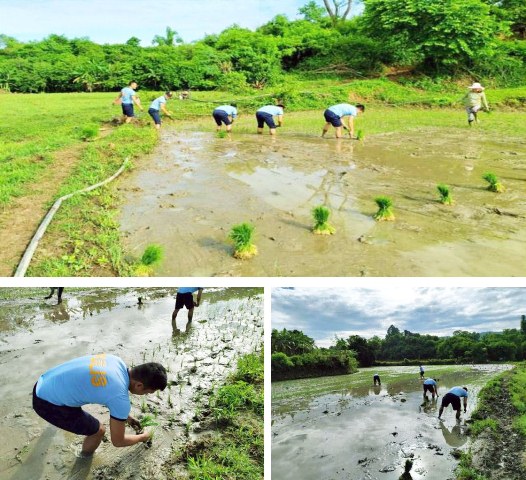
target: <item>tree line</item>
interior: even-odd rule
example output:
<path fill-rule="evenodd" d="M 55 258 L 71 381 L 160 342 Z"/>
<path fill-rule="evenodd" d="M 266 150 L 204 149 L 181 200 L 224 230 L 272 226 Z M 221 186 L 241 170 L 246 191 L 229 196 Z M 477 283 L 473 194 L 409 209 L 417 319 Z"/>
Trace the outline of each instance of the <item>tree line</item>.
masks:
<path fill-rule="evenodd" d="M 254 31 L 234 25 L 217 34 L 207 36 L 196 42 L 184 43 L 175 30 L 168 26 L 164 35 L 156 35 L 150 47 L 142 47 L 140 39 L 132 35 L 124 44 L 98 44 L 86 38 L 69 39 L 61 35 L 52 34 L 40 41 L 22 42 L 0 33 L 0 89 L 15 92 L 48 92 L 115 91 L 133 79 L 143 88 L 152 90 L 228 88 L 232 91 L 242 91 L 276 85 L 290 72 L 311 76 L 343 76 L 347 78 L 364 78 L 383 75 L 387 70 L 404 69 L 434 77 L 468 76 L 479 79 L 494 79 L 496 84 L 512 86 L 523 84 L 526 73 L 526 3 L 522 0 L 363 0 L 364 12 L 354 17 L 349 17 L 352 0 L 323 0 L 323 6 L 312 0 L 299 10 L 302 19 L 290 20 L 284 15 L 277 16 Z"/>
<path fill-rule="evenodd" d="M 298 330 L 272 330 L 271 351 L 273 355 L 277 353 L 291 357 L 310 354 L 319 350 L 327 352 L 352 352 L 361 367 L 380 365 L 407 363 L 482 363 L 504 361 L 517 361 L 526 360 L 526 320 L 523 315 L 519 329 L 507 329 L 501 332 L 476 333 L 463 330 L 455 331 L 452 336 L 444 337 L 415 333 L 406 330 L 400 331 L 394 324 L 389 327 L 384 338 L 376 336 L 367 339 L 358 335 L 352 335 L 346 338 L 336 338 L 334 344 L 327 349 L 318 349 L 313 339 Z"/>

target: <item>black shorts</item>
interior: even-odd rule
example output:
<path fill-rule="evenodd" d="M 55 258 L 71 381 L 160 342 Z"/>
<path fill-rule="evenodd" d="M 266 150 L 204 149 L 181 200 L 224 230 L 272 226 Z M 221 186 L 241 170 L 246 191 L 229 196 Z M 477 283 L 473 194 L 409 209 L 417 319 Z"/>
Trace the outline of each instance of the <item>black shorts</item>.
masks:
<path fill-rule="evenodd" d="M 448 392 L 449 393 L 446 393 L 442 399 L 442 404 L 440 405 L 444 408 L 449 407 L 447 406 L 452 405 L 452 408 L 457 411 L 460 411 L 461 407 L 461 404 L 460 397 L 452 393 Z"/>
<path fill-rule="evenodd" d="M 122 104 L 122 111 L 124 116 L 130 117 L 134 117 L 134 108 L 133 104 Z"/>
<path fill-rule="evenodd" d="M 263 112 L 256 112 L 256 117 L 258 125 L 258 128 L 263 128 L 265 123 L 270 129 L 275 129 L 276 125 L 273 118 L 273 115 Z"/>
<path fill-rule="evenodd" d="M 213 111 L 212 115 L 217 125 L 217 126 L 221 126 L 222 122 L 223 123 L 227 126 L 232 124 L 232 122 L 229 117 L 229 116 L 225 111 L 217 109 Z"/>
<path fill-rule="evenodd" d="M 36 394 L 36 383 L 33 390 L 33 408 L 38 415 L 51 424 L 59 428 L 79 435 L 89 436 L 97 433 L 100 427 L 100 421 L 85 411 L 80 407 L 58 406 L 40 398 Z"/>
<path fill-rule="evenodd" d="M 424 391 L 424 395 L 428 390 L 431 394 L 434 394 L 434 385 L 428 384 L 423 384 Z"/>
<path fill-rule="evenodd" d="M 340 117 L 329 109 L 328 109 L 324 111 L 324 116 L 327 123 L 331 123 L 332 126 L 336 127 L 340 127 L 343 125 Z"/>
<path fill-rule="evenodd" d="M 159 110 L 156 110 L 152 108 L 151 107 L 148 111 L 149 114 L 153 119 L 156 125 L 160 125 L 161 124 L 161 120 Z"/>
<path fill-rule="evenodd" d="M 189 310 L 195 307 L 194 306 L 193 294 L 188 292 L 186 293 L 177 293 L 176 298 L 176 303 L 175 308 L 177 309 L 181 309 L 184 305 Z"/>

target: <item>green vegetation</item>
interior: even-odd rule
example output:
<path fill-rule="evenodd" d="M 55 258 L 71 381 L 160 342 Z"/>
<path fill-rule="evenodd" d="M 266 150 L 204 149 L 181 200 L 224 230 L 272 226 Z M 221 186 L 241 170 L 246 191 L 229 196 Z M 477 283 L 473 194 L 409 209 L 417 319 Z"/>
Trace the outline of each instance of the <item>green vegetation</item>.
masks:
<path fill-rule="evenodd" d="M 393 205 L 392 201 L 389 197 L 383 196 L 379 196 L 374 199 L 379 209 L 378 210 L 373 217 L 376 221 L 392 221 L 396 219 L 392 210 L 392 205 Z"/>
<path fill-rule="evenodd" d="M 150 276 L 153 272 L 153 267 L 158 264 L 162 260 L 163 254 L 163 249 L 160 245 L 152 244 L 147 246 L 141 258 L 139 264 L 135 268 L 135 276 Z"/>
<path fill-rule="evenodd" d="M 440 197 L 439 201 L 443 204 L 447 205 L 451 205 L 453 204 L 453 200 L 450 193 L 450 188 L 448 185 L 442 184 L 437 184 L 437 189 L 440 195 Z"/>
<path fill-rule="evenodd" d="M 361 141 L 365 139 L 365 135 L 363 130 L 361 129 L 360 128 L 357 132 L 357 137 L 356 135 L 357 140 Z"/>
<path fill-rule="evenodd" d="M 95 124 L 89 124 L 82 127 L 82 128 L 80 132 L 80 138 L 85 141 L 91 141 L 93 140 L 98 136 L 99 132 L 99 125 Z"/>
<path fill-rule="evenodd" d="M 500 183 L 497 177 L 494 173 L 493 173 L 488 172 L 483 174 L 482 178 L 487 181 L 489 185 L 487 188 L 488 190 L 499 193 L 504 191 L 505 189 L 501 182 Z"/>
<path fill-rule="evenodd" d="M 229 234 L 229 238 L 234 242 L 234 257 L 240 259 L 248 259 L 258 254 L 257 247 L 252 242 L 252 238 L 255 227 L 247 222 L 233 226 Z"/>
<path fill-rule="evenodd" d="M 188 444 L 176 459 L 185 461 L 191 479 L 233 479 L 260 480 L 263 476 L 264 443 L 263 408 L 263 353 L 245 356 L 238 361 L 238 369 L 230 378 L 227 384 L 217 389 L 210 401 L 212 418 L 216 420 L 216 429 L 213 435 L 201 437 L 201 439 Z"/>
<path fill-rule="evenodd" d="M 462 452 L 460 458 L 459 465 L 456 470 L 456 480 L 489 480 L 488 477 L 481 475 L 475 471 L 472 465 L 472 458 L 471 454 L 466 452 Z"/>
<path fill-rule="evenodd" d="M 321 235 L 331 235 L 335 233 L 335 228 L 327 223 L 330 213 L 329 209 L 325 206 L 321 205 L 312 209 L 312 213 L 315 223 L 313 229 L 313 233 Z"/>
<path fill-rule="evenodd" d="M 153 415 L 145 414 L 140 420 L 140 424 L 141 428 L 158 426 L 159 424 L 156 420 L 155 416 Z"/>

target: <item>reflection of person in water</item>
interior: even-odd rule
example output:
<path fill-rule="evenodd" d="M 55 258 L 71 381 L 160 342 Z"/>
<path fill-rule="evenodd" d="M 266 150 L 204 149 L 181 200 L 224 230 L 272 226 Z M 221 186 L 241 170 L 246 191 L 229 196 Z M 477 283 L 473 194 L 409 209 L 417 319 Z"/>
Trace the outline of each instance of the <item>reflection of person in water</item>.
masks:
<path fill-rule="evenodd" d="M 130 415 L 131 406 L 129 394 L 144 395 L 160 390 L 164 390 L 167 384 L 167 374 L 165 368 L 157 363 L 148 363 L 128 368 L 120 358 L 109 354 L 98 354 L 85 356 L 71 360 L 47 371 L 39 378 L 33 389 L 33 408 L 39 416 L 58 428 L 86 437 L 83 443 L 81 455 L 92 455 L 99 445 L 105 433 L 105 425 L 81 408 L 85 404 L 97 404 L 106 406 L 110 413 L 110 432 L 112 444 L 117 447 L 131 446 L 140 442 L 147 442 L 152 434 L 148 431 L 134 435 L 125 434 L 125 422 L 135 428 L 140 428 L 140 423 Z"/>
<path fill-rule="evenodd" d="M 462 435 L 460 423 L 456 423 L 452 428 L 451 431 L 446 427 L 442 421 L 440 421 L 440 427 L 443 434 L 445 440 L 448 445 L 452 447 L 459 447 L 465 444 L 467 440 L 467 435 Z"/>
<path fill-rule="evenodd" d="M 175 309 L 172 315 L 172 328 L 175 335 L 178 331 L 176 324 L 176 318 L 179 310 L 185 307 L 188 309 L 188 323 L 192 322 L 194 307 L 198 307 L 200 304 L 203 287 L 180 287 L 177 292 Z M 195 302 L 194 300 L 193 293 L 197 292 L 197 297 Z"/>
<path fill-rule="evenodd" d="M 57 290 L 57 297 L 58 299 L 57 304 L 60 304 L 62 301 L 62 296 L 64 289 L 64 287 L 50 287 L 50 294 L 47 296 L 43 298 L 48 299 L 49 299 L 53 297 L 55 290 Z"/>
<path fill-rule="evenodd" d="M 461 387 L 457 386 L 449 390 L 449 392 L 444 395 L 439 412 L 438 418 L 440 419 L 444 409 L 451 405 L 454 410 L 456 410 L 456 418 L 460 419 L 461 400 L 459 399 L 463 398 L 464 412 L 465 414 L 467 409 L 468 391 L 467 387 Z"/>
<path fill-rule="evenodd" d="M 381 385 L 381 382 L 380 377 L 378 373 L 375 373 L 373 377 L 374 386 L 379 385 Z"/>
<path fill-rule="evenodd" d="M 435 394 L 438 398 L 437 381 L 439 380 L 431 378 L 427 378 L 423 383 L 423 396 L 426 401 L 427 399 L 427 394 L 428 390 L 431 393 L 433 401 L 435 398 Z"/>

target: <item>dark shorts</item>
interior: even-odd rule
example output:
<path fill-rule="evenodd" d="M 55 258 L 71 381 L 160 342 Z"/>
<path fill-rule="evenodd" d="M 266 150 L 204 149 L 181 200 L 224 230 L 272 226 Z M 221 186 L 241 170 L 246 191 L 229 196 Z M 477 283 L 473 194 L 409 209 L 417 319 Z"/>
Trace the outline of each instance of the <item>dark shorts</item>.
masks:
<path fill-rule="evenodd" d="M 161 123 L 160 113 L 159 110 L 156 110 L 152 108 L 151 107 L 148 111 L 149 114 L 153 119 L 156 125 L 160 125 Z"/>
<path fill-rule="evenodd" d="M 217 126 L 221 126 L 222 122 L 223 123 L 228 126 L 232 124 L 232 122 L 226 112 L 222 110 L 217 110 L 217 109 L 213 111 L 212 115 L 217 125 Z"/>
<path fill-rule="evenodd" d="M 133 104 L 122 104 L 122 109 L 123 115 L 127 116 L 128 117 L 134 117 L 134 108 Z"/>
<path fill-rule="evenodd" d="M 275 125 L 273 117 L 271 114 L 263 112 L 256 112 L 256 117 L 258 125 L 258 128 L 263 128 L 265 123 L 269 128 L 274 129 L 276 128 L 276 123 Z"/>
<path fill-rule="evenodd" d="M 336 114 L 328 109 L 324 111 L 324 116 L 327 123 L 331 123 L 332 126 L 336 127 L 340 127 L 343 125 L 340 117 Z"/>
<path fill-rule="evenodd" d="M 423 386 L 424 390 L 424 394 L 428 391 L 432 394 L 434 394 L 434 385 L 428 384 L 424 384 Z"/>
<path fill-rule="evenodd" d="M 176 304 L 175 309 L 181 309 L 184 305 L 187 309 L 191 309 L 195 307 L 194 306 L 193 294 L 188 292 L 189 293 L 177 293 L 176 298 Z"/>
<path fill-rule="evenodd" d="M 80 407 L 58 406 L 40 398 L 36 394 L 36 383 L 33 389 L 33 408 L 38 415 L 51 424 L 59 428 L 79 435 L 89 436 L 97 433 L 100 427 L 100 422 L 95 418 Z"/>
<path fill-rule="evenodd" d="M 448 392 L 443 397 L 441 406 L 444 408 L 449 407 L 447 406 L 452 405 L 452 408 L 457 411 L 460 411 L 461 407 L 461 404 L 460 397 L 452 393 Z"/>

